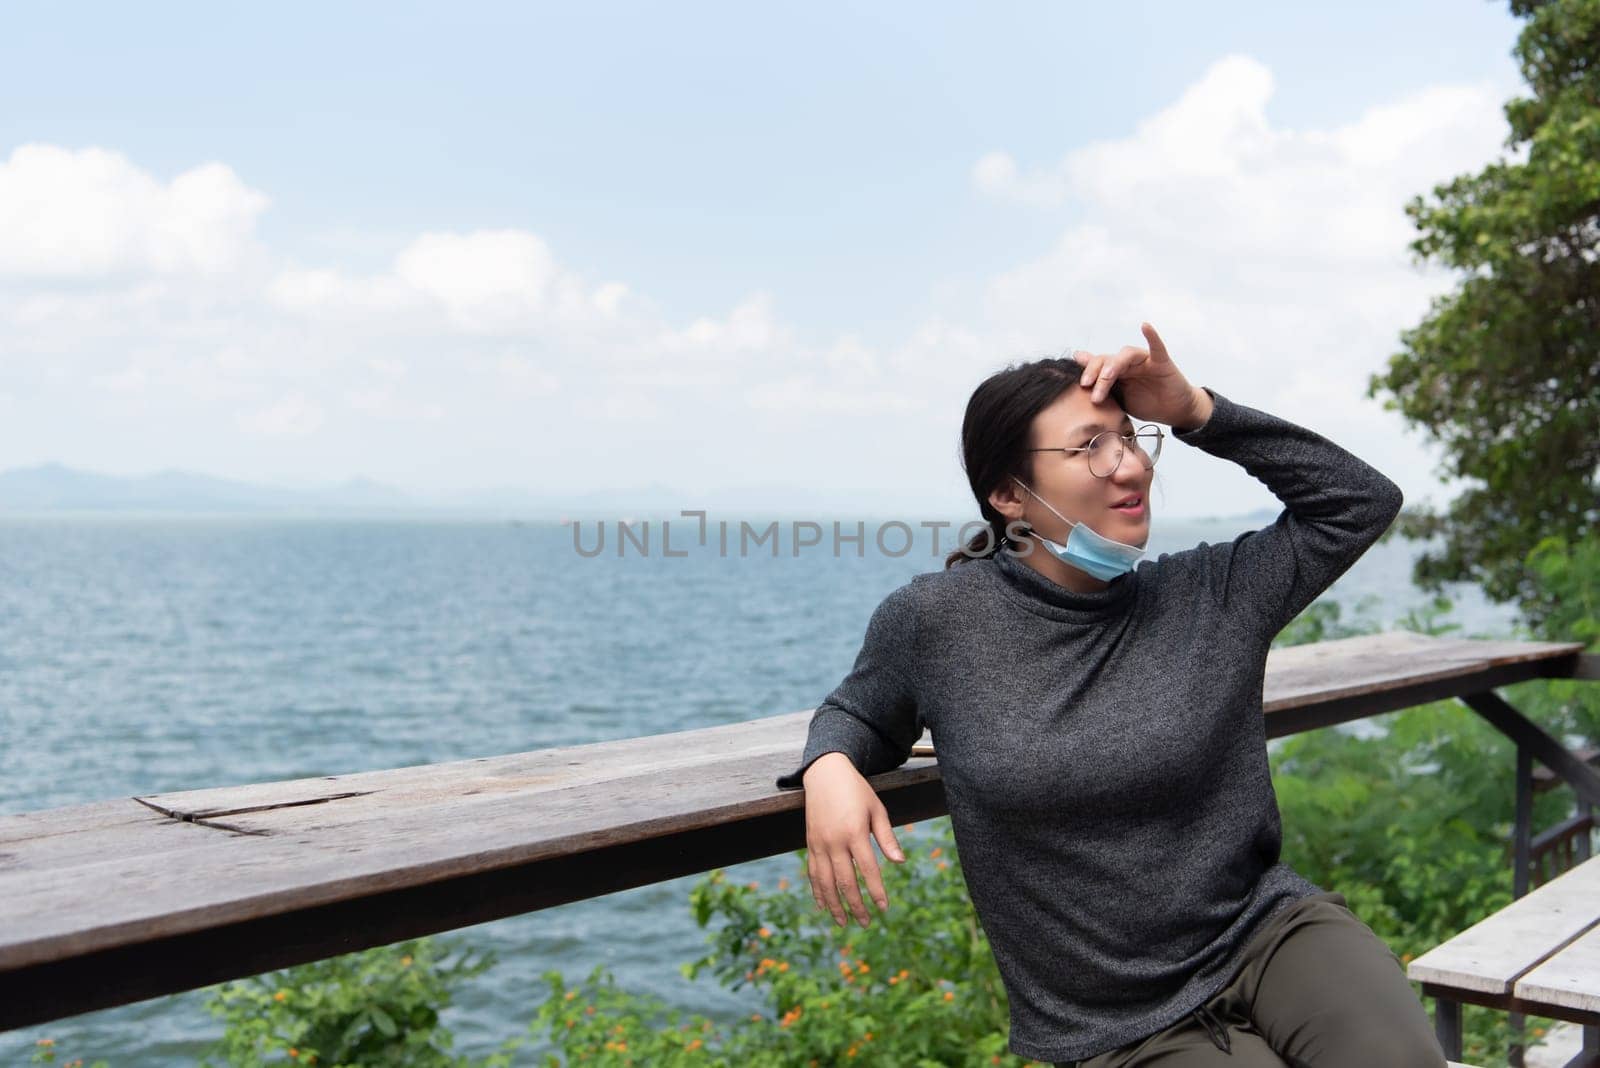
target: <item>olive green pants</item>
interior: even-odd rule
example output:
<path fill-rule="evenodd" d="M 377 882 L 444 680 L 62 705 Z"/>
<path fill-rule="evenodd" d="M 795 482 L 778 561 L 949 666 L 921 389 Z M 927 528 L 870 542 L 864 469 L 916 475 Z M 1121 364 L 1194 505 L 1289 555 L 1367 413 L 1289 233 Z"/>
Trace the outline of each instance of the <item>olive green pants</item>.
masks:
<path fill-rule="evenodd" d="M 1342 894 L 1328 892 L 1311 895 L 1280 910 L 1251 940 L 1237 973 L 1216 995 L 1174 1024 L 1129 1045 L 1056 1068 L 1285 1068 L 1444 1068 L 1446 1060 L 1425 1010 L 1405 976 L 1404 967 L 1385 942 L 1349 910 Z"/>

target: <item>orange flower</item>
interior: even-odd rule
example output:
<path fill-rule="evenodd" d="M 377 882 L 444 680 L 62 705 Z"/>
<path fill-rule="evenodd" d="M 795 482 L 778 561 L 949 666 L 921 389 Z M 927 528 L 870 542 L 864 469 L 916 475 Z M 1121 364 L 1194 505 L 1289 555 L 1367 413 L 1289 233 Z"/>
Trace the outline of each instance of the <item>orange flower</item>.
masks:
<path fill-rule="evenodd" d="M 899 977 L 903 979 L 909 976 L 909 969 L 901 969 L 899 973 L 898 972 Z"/>
<path fill-rule="evenodd" d="M 771 932 L 769 928 L 763 925 L 758 931 L 759 936 L 762 938 L 768 938 L 771 936 Z"/>
<path fill-rule="evenodd" d="M 287 993 L 283 990 L 278 990 L 273 996 L 275 1001 L 279 1001 L 280 1002 L 286 999 Z"/>
<path fill-rule="evenodd" d="M 699 1038 L 695 1038 L 685 1047 L 689 1050 L 694 1050 L 699 1048 L 703 1045 L 703 1041 Z"/>
<path fill-rule="evenodd" d="M 288 1051 L 288 1056 L 292 1059 L 297 1059 L 299 1055 L 296 1048 L 291 1047 Z"/>
<path fill-rule="evenodd" d="M 44 1047 L 50 1047 L 55 1044 L 53 1038 L 42 1038 L 37 1040 L 36 1045 Z"/>
<path fill-rule="evenodd" d="M 936 847 L 929 853 L 930 859 L 937 858 L 942 854 L 942 847 Z"/>
<path fill-rule="evenodd" d="M 864 974 L 870 971 L 870 968 L 867 962 L 863 961 L 858 964 L 858 972 Z"/>
<path fill-rule="evenodd" d="M 585 1008 L 585 1015 L 592 1015 L 596 1012 L 595 1006 L 591 1005 Z"/>
<path fill-rule="evenodd" d="M 751 1016 L 751 1020 L 757 1022 L 761 1021 L 761 1017 L 759 1013 L 753 1013 Z"/>
<path fill-rule="evenodd" d="M 786 877 L 782 877 L 778 880 L 777 887 L 780 891 L 788 889 L 789 881 Z"/>
<path fill-rule="evenodd" d="M 565 995 L 565 1000 L 570 1001 L 576 997 L 576 991 L 569 990 Z"/>
<path fill-rule="evenodd" d="M 780 972 L 786 972 L 789 968 L 789 963 L 785 961 L 778 964 L 777 969 Z"/>
<path fill-rule="evenodd" d="M 955 995 L 953 991 L 945 991 L 943 998 L 946 1001 L 950 1001 L 954 999 Z"/>
<path fill-rule="evenodd" d="M 948 865 L 945 861 L 940 861 L 936 866 L 938 870 L 942 871 L 947 869 Z"/>
<path fill-rule="evenodd" d="M 754 891 L 759 889 L 759 881 L 752 881 L 747 884 L 747 889 Z"/>
<path fill-rule="evenodd" d="M 869 1031 L 864 1033 L 863 1040 L 866 1041 L 871 1041 L 873 1038 L 873 1033 Z"/>

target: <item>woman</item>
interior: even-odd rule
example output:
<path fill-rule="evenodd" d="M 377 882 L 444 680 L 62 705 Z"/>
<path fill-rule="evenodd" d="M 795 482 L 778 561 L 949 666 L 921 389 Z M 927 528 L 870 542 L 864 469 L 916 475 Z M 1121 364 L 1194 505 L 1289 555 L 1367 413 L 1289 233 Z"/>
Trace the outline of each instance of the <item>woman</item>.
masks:
<path fill-rule="evenodd" d="M 1373 544 L 1400 511 L 1401 490 L 1373 467 L 1314 432 L 1188 383 L 1151 325 L 1141 324 L 1148 347 L 1035 361 L 995 373 L 973 392 L 962 424 L 964 467 L 988 528 L 951 556 L 944 570 L 919 575 L 883 598 L 850 674 L 815 711 L 800 765 L 777 785 L 805 788 L 809 875 L 818 907 L 868 923 L 857 871 L 881 913 L 888 905 L 871 842 L 903 863 L 886 811 L 865 777 L 902 765 L 925 724 L 933 736 L 964 879 L 1010 998 L 1010 1051 L 1024 1057 L 1087 1068 L 1211 1065 L 1363 1068 L 1444 1066 L 1445 1059 L 1397 957 L 1335 894 L 1314 885 L 1280 860 L 1281 826 L 1266 753 L 1261 693 L 1271 639 Z M 1148 494 L 1164 432 L 1130 420 L 1168 423 L 1176 440 L 1242 465 L 1287 506 L 1273 524 L 1223 543 L 1142 559 L 1151 524 Z"/>

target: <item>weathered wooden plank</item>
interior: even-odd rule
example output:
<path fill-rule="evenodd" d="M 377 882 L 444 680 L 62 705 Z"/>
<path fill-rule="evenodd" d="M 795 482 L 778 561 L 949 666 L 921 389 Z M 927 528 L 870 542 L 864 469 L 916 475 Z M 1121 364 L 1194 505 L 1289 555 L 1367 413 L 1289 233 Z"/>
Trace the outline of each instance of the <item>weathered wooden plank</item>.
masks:
<path fill-rule="evenodd" d="M 1517 980 L 1594 927 L 1600 919 L 1600 863 L 1591 860 L 1574 868 L 1434 948 L 1413 959 L 1406 968 L 1409 979 L 1492 995 L 1511 994 Z"/>
<path fill-rule="evenodd" d="M 363 771 L 305 779 L 228 786 L 142 795 L 145 800 L 199 818 L 227 820 L 229 814 L 253 807 L 304 803 L 308 799 L 365 791 L 393 791 L 397 786 L 422 790 L 434 788 L 444 797 L 468 788 L 484 791 L 516 790 L 541 784 L 557 787 L 603 781 L 611 774 L 629 774 L 649 768 L 655 762 L 683 759 L 699 762 L 779 751 L 798 735 L 802 742 L 812 709 L 746 721 L 683 731 L 400 768 Z"/>
<path fill-rule="evenodd" d="M 1267 736 L 1274 737 L 1375 715 L 1431 701 L 1460 696 L 1534 678 L 1568 675 L 1575 667 L 1582 644 L 1461 639 L 1396 632 L 1387 632 L 1270 650 L 1262 692 Z"/>
<path fill-rule="evenodd" d="M 299 850 L 284 851 L 294 839 L 217 833 L 214 839 L 232 854 L 219 856 L 215 845 L 200 854 L 173 854 L 165 858 L 168 871 L 149 870 L 146 893 L 126 884 L 102 904 L 130 921 L 119 930 L 98 922 L 91 899 L 82 902 L 75 919 L 92 925 L 76 933 L 11 949 L 46 948 L 45 958 L 0 969 L 0 1030 L 149 998 L 404 939 L 446 931 L 797 849 L 804 841 L 803 797 L 797 792 L 771 796 L 771 766 L 761 773 L 769 797 L 734 813 L 695 814 L 702 826 L 685 830 L 623 827 L 552 843 L 552 854 L 523 863 L 504 863 L 506 854 L 472 854 L 472 843 L 458 844 L 456 863 L 406 866 L 417 846 L 403 835 L 370 853 L 358 842 L 348 856 L 318 857 L 317 836 L 302 837 Z M 895 823 L 944 814 L 943 790 L 934 767 L 925 761 L 874 778 Z M 223 899 L 196 910 L 181 893 L 187 880 L 216 883 Z M 307 884 L 312 877 L 285 865 L 327 863 L 345 883 Z M 528 826 L 529 811 L 503 812 L 501 824 Z M 79 870 L 86 879 L 123 878 L 116 865 L 103 872 Z M 143 916 L 132 905 L 151 904 Z"/>
<path fill-rule="evenodd" d="M 418 803 L 386 805 L 383 793 L 365 794 L 322 805 L 265 809 L 233 817 L 249 834 L 204 830 L 181 849 L 59 866 L 39 865 L 8 872 L 0 883 L 0 970 L 131 940 L 165 937 L 242 919 L 347 900 L 408 885 L 516 866 L 719 825 L 802 806 L 800 795 L 775 793 L 771 780 L 793 761 L 792 750 L 733 760 L 720 755 L 697 757 L 691 752 L 656 762 L 640 773 L 576 785 L 534 784 L 528 791 L 441 798 L 427 791 Z M 933 762 L 917 759 L 893 773 L 904 784 L 938 778 Z M 332 817 L 344 804 L 361 808 L 347 819 Z"/>
<path fill-rule="evenodd" d="M 804 842 L 803 794 L 774 789 L 773 778 L 795 767 L 812 709 L 724 726 L 431 765 L 176 792 L 0 817 L 0 1028 L 51 1019 L 426 933 L 441 931 L 796 848 Z M 1264 681 L 1270 735 L 1428 700 L 1573 670 L 1575 644 L 1489 642 L 1391 633 L 1272 652 Z M 893 818 L 902 822 L 944 813 L 937 763 L 915 756 L 906 766 L 873 779 Z"/>
<path fill-rule="evenodd" d="M 152 856 L 186 848 L 216 833 L 201 826 L 166 817 L 128 798 L 81 807 L 94 810 L 74 817 L 71 821 L 56 821 L 54 830 L 26 838 L 18 827 L 9 832 L 17 836 L 0 843 L 0 888 L 9 888 L 11 879 L 26 871 L 46 869 L 70 870 L 78 865 Z M 0 917 L 4 917 L 7 907 L 4 889 L 0 889 Z"/>
<path fill-rule="evenodd" d="M 1600 919 L 1596 925 L 1516 981 L 1513 993 L 1518 997 L 1531 1002 L 1600 1014 Z M 1600 913 L 1600 900 L 1592 907 Z"/>

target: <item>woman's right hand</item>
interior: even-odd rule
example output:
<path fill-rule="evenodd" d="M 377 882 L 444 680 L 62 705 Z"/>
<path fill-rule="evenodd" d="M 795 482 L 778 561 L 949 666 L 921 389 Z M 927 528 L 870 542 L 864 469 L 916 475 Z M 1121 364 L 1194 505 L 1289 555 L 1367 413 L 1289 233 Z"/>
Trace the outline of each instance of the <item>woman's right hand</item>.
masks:
<path fill-rule="evenodd" d="M 887 910 L 888 902 L 872 845 L 873 838 L 889 859 L 902 864 L 906 859 L 893 833 L 886 807 L 844 752 L 829 752 L 817 758 L 802 776 L 806 809 L 808 873 L 816 906 L 832 913 L 837 924 L 846 925 L 846 904 L 863 928 L 869 926 L 869 916 L 860 892 L 856 871 L 858 867 L 881 914 Z"/>

